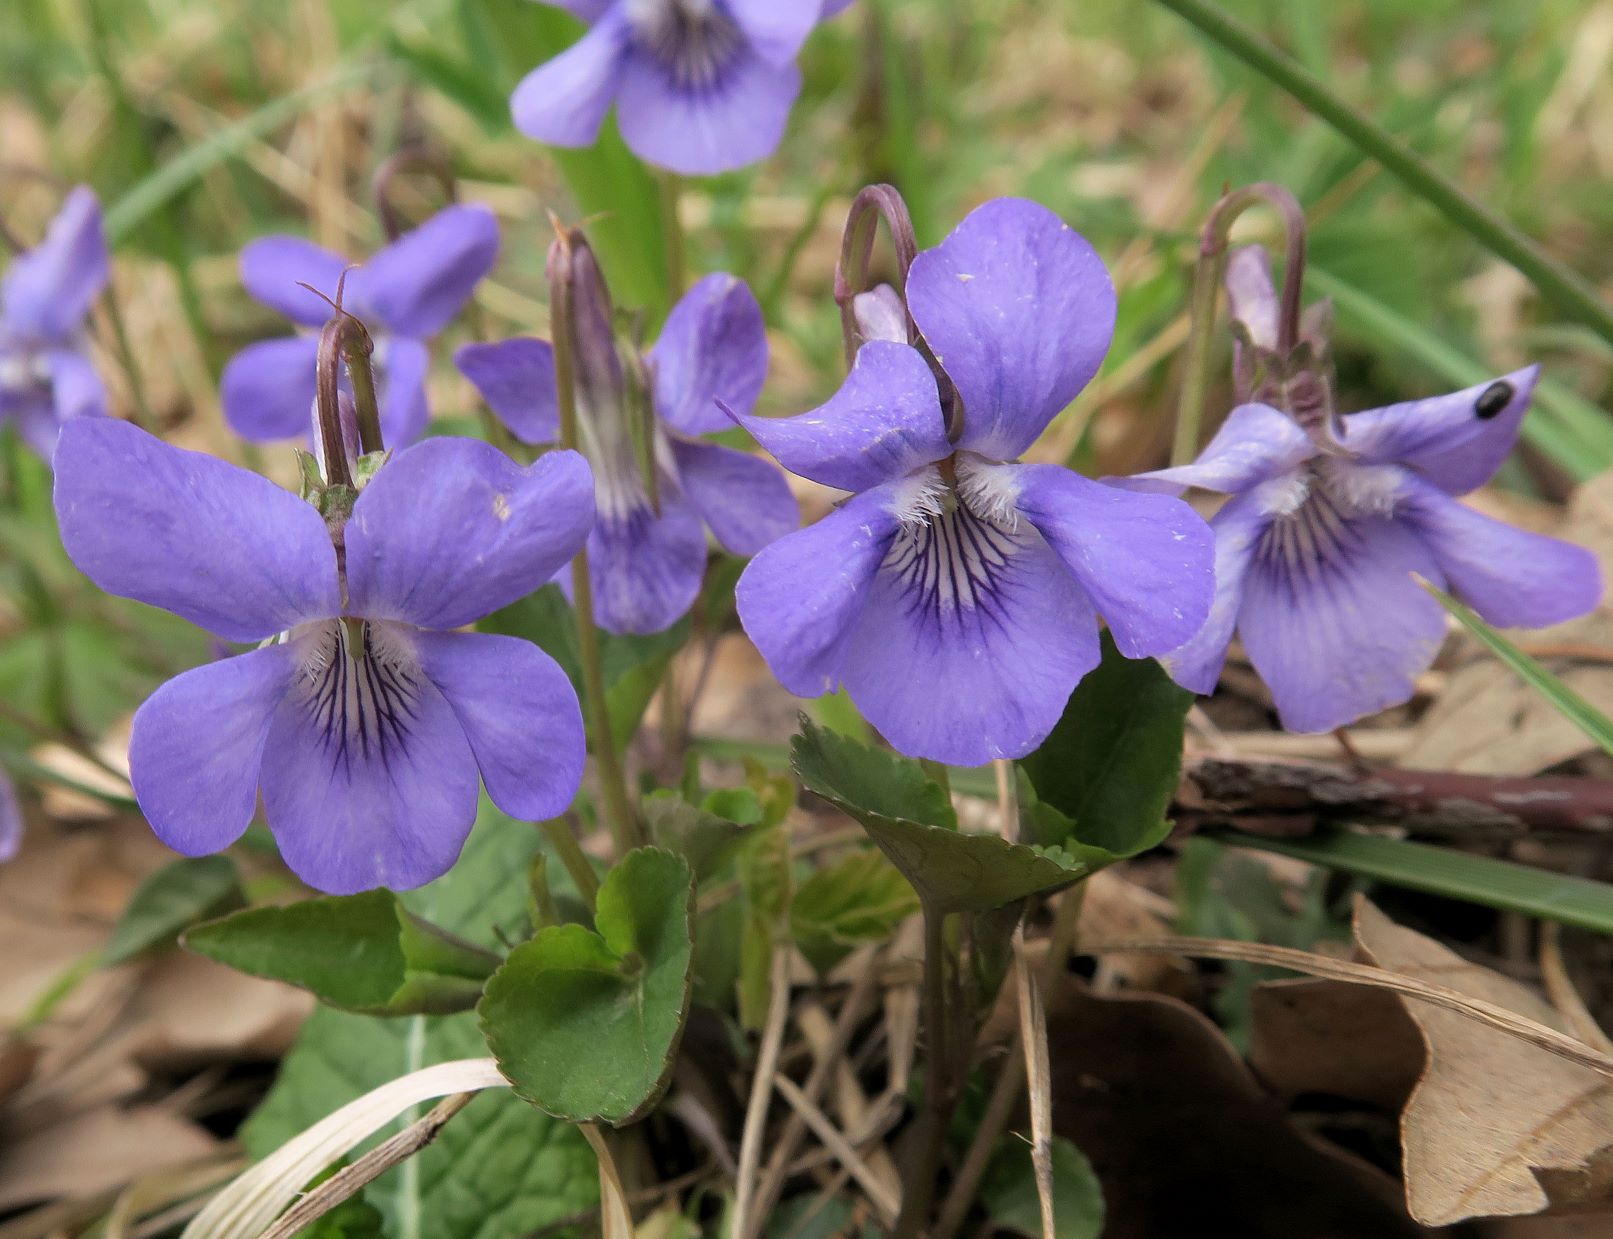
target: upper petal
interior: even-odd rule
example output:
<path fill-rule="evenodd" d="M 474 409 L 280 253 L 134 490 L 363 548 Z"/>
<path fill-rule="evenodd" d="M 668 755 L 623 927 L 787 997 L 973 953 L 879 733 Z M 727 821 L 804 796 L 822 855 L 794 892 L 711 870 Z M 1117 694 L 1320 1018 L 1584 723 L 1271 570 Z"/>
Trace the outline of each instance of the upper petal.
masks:
<path fill-rule="evenodd" d="M 707 80 L 692 86 L 681 78 L 679 72 L 645 51 L 634 47 L 627 55 L 617 99 L 618 120 L 624 141 L 642 160 L 687 176 L 715 175 L 761 161 L 777 150 L 802 79 L 795 63 L 774 64 L 745 47 L 740 49 Z"/>
<path fill-rule="evenodd" d="M 421 633 L 414 637 L 424 671 L 448 701 L 467 738 L 489 796 L 499 808 L 517 818 L 538 821 L 560 816 L 570 805 L 582 778 L 586 748 L 582 716 L 575 688 L 556 662 L 534 644 L 514 637 L 472 633 Z"/>
<path fill-rule="evenodd" d="M 316 395 L 318 339 L 312 336 L 294 336 L 255 343 L 238 352 L 226 365 L 220 383 L 220 398 L 225 420 L 234 432 L 249 441 L 260 442 L 303 438 L 308 434 L 311 409 Z"/>
<path fill-rule="evenodd" d="M 908 305 L 918 328 L 959 391 L 964 405 L 964 431 L 957 445 L 1000 461 L 1018 457 L 1095 375 L 1107 351 L 1115 323 L 1116 297 L 1107 269 L 1091 245 L 1047 208 L 1023 199 L 996 199 L 972 211 L 939 247 L 918 254 L 907 281 Z"/>
<path fill-rule="evenodd" d="M 690 503 L 724 548 L 737 555 L 751 555 L 799 527 L 800 509 L 777 465 L 757 456 L 716 444 L 678 441 L 672 446 L 682 488 Z"/>
<path fill-rule="evenodd" d="M 174 448 L 127 423 L 108 418 L 86 418 L 65 423 L 56 451 L 55 503 L 64 546 L 78 567 L 105 591 L 167 609 L 230 641 L 257 641 L 309 619 L 337 614 L 340 606 L 334 549 L 322 519 L 312 506 L 264 478 L 208 455 Z"/>
<path fill-rule="evenodd" d="M 805 41 L 820 19 L 821 14 L 809 3 L 780 3 L 776 0 L 727 0 L 727 12 L 739 26 L 761 59 L 781 65 L 794 60 Z"/>
<path fill-rule="evenodd" d="M 372 330 L 381 327 L 393 335 L 426 339 L 445 328 L 469 298 L 478 282 L 492 269 L 499 251 L 499 227 L 494 212 L 478 204 L 452 204 L 384 247 L 349 277 L 349 288 L 356 312 L 373 316 Z"/>
<path fill-rule="evenodd" d="M 348 260 L 305 239 L 287 235 L 275 235 L 254 240 L 241 250 L 239 265 L 242 284 L 255 299 L 281 312 L 300 325 L 312 327 L 322 326 L 333 315 L 332 306 L 326 297 L 334 298 L 343 272 L 349 265 Z"/>
<path fill-rule="evenodd" d="M 1262 537 L 1272 522 L 1271 491 L 1282 486 L 1281 482 L 1265 483 L 1230 499 L 1208 523 L 1215 538 L 1215 593 L 1207 620 L 1191 639 L 1161 659 L 1162 664 L 1181 687 L 1200 694 L 1211 694 L 1216 688 L 1241 609 L 1246 576 Z"/>
<path fill-rule="evenodd" d="M 524 76 L 510 98 L 514 127 L 531 139 L 564 147 L 592 145 L 621 82 L 631 31 L 620 5 L 607 8 L 594 27 L 570 48 Z"/>
<path fill-rule="evenodd" d="M 274 715 L 263 752 L 262 785 L 266 819 L 287 864 L 304 882 L 331 894 L 347 894 L 382 886 L 401 890 L 421 885 L 445 873 L 457 858 L 476 817 L 478 770 L 463 727 L 442 693 L 413 660 L 408 636 L 381 630 L 381 641 L 392 648 L 355 660 L 339 637 L 340 624 L 317 637 L 334 643 L 284 697 Z"/>
<path fill-rule="evenodd" d="M 5 323 L 19 335 L 37 340 L 63 340 L 74 335 L 109 277 L 109 256 L 99 202 L 91 190 L 81 185 L 70 191 L 40 245 L 15 257 L 0 284 Z"/>
<path fill-rule="evenodd" d="M 768 364 L 768 347 L 762 311 L 744 280 L 718 272 L 700 279 L 675 305 L 649 357 L 653 365 L 655 404 L 658 415 L 675 429 L 691 436 L 727 430 L 729 422 L 718 401 L 739 413 L 750 414 L 765 382 Z"/>
<path fill-rule="evenodd" d="M 426 382 L 430 365 L 429 350 L 421 340 L 398 336 L 386 337 L 378 349 L 377 379 L 380 420 L 385 444 L 394 449 L 408 446 L 419 440 L 430 422 Z"/>
<path fill-rule="evenodd" d="M 462 346 L 455 354 L 455 364 L 474 386 L 492 411 L 519 441 L 529 444 L 553 443 L 559 432 L 559 413 L 552 346 L 546 341 L 525 336 L 492 343 L 475 343 Z"/>
<path fill-rule="evenodd" d="M 1539 366 L 1530 366 L 1488 383 L 1479 384 L 1447 395 L 1403 403 L 1344 417 L 1343 445 L 1369 463 L 1399 462 L 1410 466 L 1449 494 L 1465 494 L 1489 480 L 1513 448 L 1539 376 Z"/>
<path fill-rule="evenodd" d="M 869 598 L 873 577 L 901 523 L 894 512 L 894 486 L 885 486 L 856 496 L 815 524 L 784 537 L 759 552 L 742 573 L 736 591 L 737 613 L 746 632 L 784 688 L 799 696 L 814 697 L 833 690 L 839 684 L 847 652 Z"/>
<path fill-rule="evenodd" d="M 848 693 L 867 719 L 899 752 L 960 766 L 1027 754 L 1044 740 L 1061 716 L 1072 689 L 1100 658 L 1096 618 L 1082 589 L 1033 526 L 1023 521 L 1015 530 L 980 519 L 962 504 L 949 513 L 900 531 L 876 573 L 858 626 L 846 649 L 843 677 Z"/>
<path fill-rule="evenodd" d="M 1290 471 L 1317 453 L 1307 433 L 1289 416 L 1264 404 L 1245 404 L 1234 409 L 1210 443 L 1192 464 L 1142 473 L 1125 478 L 1107 479 L 1113 484 L 1127 489 L 1179 495 L 1191 486 L 1222 493 L 1239 493 Z"/>
<path fill-rule="evenodd" d="M 1308 513 L 1303 509 L 1272 522 L 1246 575 L 1238 628 L 1251 661 L 1271 690 L 1283 727 L 1296 732 L 1326 732 L 1409 699 L 1417 676 L 1430 665 L 1444 639 L 1445 612 L 1412 575 L 1443 583 L 1437 562 L 1409 524 L 1387 517 L 1329 518 L 1300 528 Z"/>
<path fill-rule="evenodd" d="M 1208 615 L 1215 592 L 1215 539 L 1209 527 L 1187 504 L 1170 496 L 1130 492 L 1095 482 L 1057 465 L 987 466 L 981 473 L 998 475 L 989 485 L 1017 492 L 1012 502 L 1040 533 L 1079 582 L 1109 625 L 1121 654 L 1134 658 L 1164 654 L 1181 646 L 1198 632 Z"/>
<path fill-rule="evenodd" d="M 289 691 L 299 666 L 295 644 L 278 643 L 190 670 L 162 685 L 134 714 L 129 753 L 131 779 L 140 807 L 158 837 L 176 851 L 193 856 L 222 851 L 244 832 L 254 816 L 264 748 L 274 714 Z"/>
<path fill-rule="evenodd" d="M 740 415 L 735 419 L 791 472 L 841 490 L 862 491 L 902 476 L 922 466 L 945 458 L 951 453 L 933 374 L 921 353 L 905 344 L 871 340 L 858 351 L 847 379 L 830 401 L 816 410 L 786 418 L 764 418 Z"/>
<path fill-rule="evenodd" d="M 465 438 L 435 438 L 401 451 L 383 466 L 360 495 L 346 529 L 346 560 L 350 597 L 356 612 L 369 617 L 401 620 L 425 628 L 448 629 L 466 625 L 536 590 L 581 548 L 594 518 L 593 481 L 586 462 L 576 452 L 549 452 L 525 470 L 488 444 Z"/>
<path fill-rule="evenodd" d="M 1434 485 L 1417 478 L 1407 479 L 1402 516 L 1414 526 L 1432 551 L 1452 593 L 1492 624 L 1503 627 L 1545 627 L 1587 614 L 1599 604 L 1604 587 L 1598 559 L 1586 548 L 1555 538 L 1523 531 L 1465 506 Z"/>

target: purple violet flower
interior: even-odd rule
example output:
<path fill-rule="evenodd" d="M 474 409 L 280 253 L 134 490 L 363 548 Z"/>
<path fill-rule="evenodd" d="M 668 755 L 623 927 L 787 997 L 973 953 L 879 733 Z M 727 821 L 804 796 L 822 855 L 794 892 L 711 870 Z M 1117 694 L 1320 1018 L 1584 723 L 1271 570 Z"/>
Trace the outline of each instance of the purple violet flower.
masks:
<path fill-rule="evenodd" d="M 593 518 L 593 486 L 586 463 L 574 452 L 551 452 L 526 470 L 479 440 L 436 437 L 392 455 L 360 492 L 336 544 L 317 508 L 259 476 L 210 456 L 176 449 L 119 420 L 70 422 L 58 448 L 56 502 L 64 545 L 76 564 L 103 589 L 174 612 L 230 642 L 260 642 L 257 649 L 183 673 L 157 690 L 135 714 L 130 752 L 132 782 L 142 810 L 163 842 L 189 856 L 221 851 L 247 829 L 261 787 L 266 819 L 288 864 L 305 882 L 331 893 L 418 886 L 451 868 L 475 819 L 480 779 L 494 803 L 516 817 L 538 821 L 565 811 L 582 777 L 584 740 L 578 700 L 564 672 L 535 645 L 511 637 L 455 631 L 536 589 L 581 546 Z"/>
<path fill-rule="evenodd" d="M 869 721 L 901 752 L 963 766 L 1024 755 L 1048 736 L 1075 686 L 1099 661 L 1098 615 L 1105 617 L 1122 654 L 1139 658 L 1175 649 L 1203 624 L 1213 592 L 1213 540 L 1206 525 L 1182 501 L 1112 488 L 1056 465 L 1014 463 L 1096 372 L 1110 343 L 1117 304 L 1107 272 L 1092 247 L 1051 212 L 1030 201 L 1000 198 L 973 211 L 938 248 L 917 254 L 906 282 L 911 317 L 961 399 L 961 420 L 950 436 L 935 376 L 919 349 L 877 336 L 889 298 L 874 296 L 858 306 L 867 335 L 844 386 L 825 406 L 797 417 L 737 419 L 789 470 L 854 495 L 831 515 L 761 551 L 741 576 L 736 597 L 743 626 L 786 688 L 810 698 L 844 685 Z"/>
<path fill-rule="evenodd" d="M 0 863 L 4 863 L 15 857 L 21 846 L 23 830 L 23 824 L 20 804 L 13 784 L 7 772 L 0 768 Z"/>
<path fill-rule="evenodd" d="M 1321 733 L 1410 699 L 1416 677 L 1431 665 L 1447 631 L 1446 613 L 1413 574 L 1458 597 L 1493 625 L 1537 627 L 1563 622 L 1594 609 L 1603 593 L 1599 567 L 1591 552 L 1566 542 L 1516 529 L 1455 501 L 1488 481 L 1513 449 L 1539 372 L 1535 366 L 1447 395 L 1336 417 L 1325 380 L 1304 383 L 1310 428 L 1263 400 L 1279 398 L 1278 385 L 1250 383 L 1259 357 L 1271 358 L 1277 343 L 1277 299 L 1263 252 L 1251 247 L 1231 256 L 1227 285 L 1239 330 L 1239 387 L 1253 402 L 1240 404 L 1194 463 L 1126 478 L 1120 485 L 1178 494 L 1192 486 L 1232 496 L 1210 522 L 1216 536 L 1216 596 L 1209 620 L 1199 634 L 1163 661 L 1180 684 L 1198 693 L 1214 692 L 1234 630 L 1270 690 L 1285 729 Z M 1317 354 L 1325 345 L 1315 324 L 1306 331 Z"/>
<path fill-rule="evenodd" d="M 371 330 L 382 427 L 387 443 L 403 447 L 419 439 L 429 420 L 425 383 L 429 366 L 428 340 L 452 320 L 497 259 L 499 241 L 497 219 L 485 206 L 455 204 L 389 244 L 346 276 L 343 305 Z M 332 316 L 331 304 L 301 284 L 333 297 L 349 260 L 303 239 L 278 234 L 249 243 L 240 255 L 241 278 L 250 295 L 314 332 L 250 344 L 229 361 L 222 376 L 221 399 L 226 420 L 245 440 L 263 441 L 305 438 L 315 394 L 318 331 Z"/>
<path fill-rule="evenodd" d="M 0 284 L 0 424 L 12 420 L 26 444 L 48 461 L 53 454 L 60 426 L 71 418 L 106 414 L 106 391 L 89 355 L 85 320 L 92 304 L 108 281 L 110 264 L 99 202 L 89 188 L 80 186 L 70 192 L 39 246 L 15 258 Z"/>
<path fill-rule="evenodd" d="M 749 556 L 798 527 L 800 511 L 783 475 L 770 461 L 699 437 L 732 428 L 718 401 L 749 413 L 765 382 L 769 351 L 760 307 L 744 282 L 725 274 L 708 275 L 696 283 L 671 311 L 658 342 L 646 354 L 648 409 L 636 434 L 628 382 L 614 338 L 610 305 L 590 253 L 579 248 L 576 262 L 591 275 L 579 275 L 576 309 L 578 423 L 582 445 L 594 471 L 598 517 L 587 545 L 596 621 L 613 634 L 662 632 L 688 612 L 698 596 L 708 557 L 706 529 L 731 553 Z M 517 438 L 528 443 L 551 443 L 559 432 L 552 346 L 543 340 L 520 338 L 461 347 L 455 361 Z M 654 460 L 655 494 L 646 476 L 648 459 Z M 570 574 L 558 580 L 569 594 Z"/>
<path fill-rule="evenodd" d="M 548 0 L 591 25 L 575 45 L 525 76 L 510 99 L 515 127 L 537 141 L 570 148 L 591 145 L 613 101 L 626 145 L 644 161 L 685 175 L 711 175 L 746 166 L 769 157 L 779 144 L 802 79 L 794 60 L 813 27 L 849 6 L 847 0 L 778 0 Z"/>

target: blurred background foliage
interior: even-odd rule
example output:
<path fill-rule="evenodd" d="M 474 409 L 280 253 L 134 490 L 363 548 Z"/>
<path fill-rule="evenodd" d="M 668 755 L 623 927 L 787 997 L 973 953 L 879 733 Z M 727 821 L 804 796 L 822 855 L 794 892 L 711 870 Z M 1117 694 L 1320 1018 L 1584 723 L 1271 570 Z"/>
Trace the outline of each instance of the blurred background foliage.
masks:
<path fill-rule="evenodd" d="M 1341 401 L 1346 410 L 1426 394 L 1539 359 L 1558 383 L 1510 485 L 1550 492 L 1613 463 L 1607 404 L 1613 351 L 1582 329 L 1560 326 L 1524 282 L 1297 105 L 1164 9 L 1130 0 L 863 0 L 810 41 L 803 100 L 781 154 L 757 169 L 689 186 L 684 202 L 692 271 L 726 268 L 749 278 L 767 307 L 776 345 L 768 408 L 793 412 L 831 391 L 842 365 L 829 284 L 843 206 L 860 183 L 888 178 L 909 196 L 922 242 L 934 244 L 968 207 L 992 195 L 1021 194 L 1047 203 L 1095 242 L 1121 285 L 1121 325 L 1103 377 L 1050 435 L 1042 451 L 1109 472 L 1157 464 L 1167 442 L 1195 231 L 1222 186 L 1269 178 L 1290 186 L 1312 213 L 1313 292 L 1338 301 Z M 367 185 L 377 165 L 405 143 L 425 142 L 452 158 L 465 196 L 491 204 L 506 222 L 503 262 L 481 295 L 480 329 L 492 335 L 545 330 L 541 274 L 549 208 L 568 218 L 595 212 L 623 303 L 664 306 L 665 279 L 654 185 L 612 140 L 587 153 L 548 152 L 512 132 L 504 100 L 519 75 L 574 37 L 569 16 L 525 0 L 8 0 L 0 9 L 0 123 L 7 169 L 39 168 L 93 185 L 106 203 L 120 263 L 118 290 L 160 423 L 222 452 L 232 449 L 216 410 L 216 373 L 234 348 L 278 326 L 237 287 L 233 255 L 252 235 L 290 229 L 359 256 L 381 240 Z M 1563 0 L 1478 5 L 1449 0 L 1229 0 L 1227 6 L 1594 282 L 1613 278 L 1613 4 Z M 37 234 L 55 194 L 15 175 L 0 181 L 0 204 L 24 237 Z M 475 402 L 439 351 L 438 413 L 469 415 Z M 423 183 L 416 216 L 435 204 Z"/>

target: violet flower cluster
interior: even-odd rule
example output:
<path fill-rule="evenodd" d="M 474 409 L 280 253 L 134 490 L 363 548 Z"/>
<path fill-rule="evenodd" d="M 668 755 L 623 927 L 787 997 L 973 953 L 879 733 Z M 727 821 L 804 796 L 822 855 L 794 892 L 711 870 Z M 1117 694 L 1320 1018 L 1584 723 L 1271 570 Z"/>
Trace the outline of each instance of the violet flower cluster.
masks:
<path fill-rule="evenodd" d="M 229 642 L 260 643 L 256 649 L 183 673 L 157 690 L 136 712 L 130 746 L 131 777 L 141 809 L 163 842 L 189 856 L 221 850 L 239 837 L 253 818 L 260 788 L 266 820 L 289 867 L 311 885 L 332 893 L 417 886 L 445 872 L 456 859 L 476 816 L 479 778 L 494 803 L 514 816 L 540 821 L 565 811 L 581 780 L 585 746 L 578 700 L 566 674 L 537 646 L 512 637 L 455 631 L 533 591 L 577 552 L 593 520 L 593 489 L 587 465 L 575 452 L 553 452 L 524 469 L 484 442 L 436 438 L 394 454 L 362 489 L 335 537 L 317 508 L 261 477 L 206 455 L 176 449 L 119 420 L 69 422 L 57 452 L 56 504 L 64 545 L 76 564 L 104 590 L 172 611 Z"/>
<path fill-rule="evenodd" d="M 802 79 L 794 60 L 814 26 L 846 8 L 852 0 L 548 0 L 589 24 L 590 29 L 574 46 L 527 75 L 512 94 L 511 109 L 517 129 L 539 141 L 568 148 L 591 145 L 613 103 L 624 142 L 642 160 L 678 173 L 704 176 L 739 168 L 766 158 L 779 146 Z"/>
<path fill-rule="evenodd" d="M 382 427 L 388 443 L 403 447 L 419 439 L 429 420 L 426 385 L 429 362 L 428 341 L 453 319 L 498 258 L 498 222 L 490 210 L 476 205 L 455 205 L 444 209 L 352 269 L 346 258 L 298 237 L 279 235 L 262 238 L 247 245 L 240 255 L 241 278 L 250 295 L 310 331 L 249 345 L 228 362 L 221 381 L 221 399 L 226 420 L 241 437 L 259 442 L 305 438 L 315 395 L 318 331 L 332 316 L 331 302 L 346 271 L 343 307 L 371 329 Z"/>
<path fill-rule="evenodd" d="M 783 420 L 735 416 L 787 469 L 852 496 L 827 518 L 764 549 L 741 576 L 736 597 L 743 626 L 786 688 L 810 698 L 843 686 L 871 724 L 904 753 L 963 766 L 1027 754 L 1049 734 L 1078 681 L 1099 662 L 1098 617 L 1105 618 L 1122 653 L 1134 657 L 1162 654 L 1189 640 L 1207 616 L 1214 588 L 1212 535 L 1198 515 L 1177 499 L 1116 489 L 1057 466 L 1016 461 L 1095 374 L 1110 343 L 1117 304 L 1107 272 L 1091 246 L 1052 213 L 1030 201 L 999 198 L 973 211 L 938 248 L 918 254 L 906 279 L 905 306 L 953 394 L 946 408 L 926 354 L 908 343 L 902 315 L 889 297 L 869 301 L 895 339 L 868 339 L 842 389 L 822 408 Z"/>
<path fill-rule="evenodd" d="M 1122 485 L 1179 494 L 1192 486 L 1232 496 L 1210 522 L 1216 536 L 1216 596 L 1207 625 L 1163 661 L 1181 685 L 1202 694 L 1214 691 L 1234 632 L 1269 688 L 1284 728 L 1304 732 L 1328 731 L 1411 698 L 1417 676 L 1431 665 L 1447 629 L 1445 612 L 1418 579 L 1447 591 L 1496 626 L 1542 627 L 1583 615 L 1597 606 L 1603 589 L 1598 561 L 1587 549 L 1496 521 L 1456 501 L 1490 480 L 1514 446 L 1538 376 L 1536 366 L 1461 391 L 1336 418 L 1329 407 L 1299 416 L 1264 401 L 1281 399 L 1273 385 L 1237 407 L 1194 464 L 1138 475 Z M 1276 360 L 1278 302 L 1262 250 L 1246 249 L 1232 255 L 1227 284 L 1239 333 L 1240 385 L 1247 385 L 1261 358 Z M 1312 378 L 1310 391 L 1322 391 L 1325 380 Z"/>
<path fill-rule="evenodd" d="M 624 367 L 638 361 L 618 348 L 610 301 L 591 251 L 579 249 L 574 257 L 574 336 L 580 443 L 594 470 L 598 518 L 586 545 L 596 622 L 610 633 L 654 633 L 668 628 L 689 611 L 698 597 L 708 557 L 706 530 L 735 555 L 751 555 L 798 526 L 799 510 L 779 469 L 764 459 L 700 437 L 731 428 L 721 404 L 750 412 L 765 382 L 769 354 L 762 313 L 747 285 L 729 274 L 712 274 L 698 281 L 673 309 L 657 342 L 645 355 L 636 393 Z M 552 345 L 543 340 L 519 338 L 461 347 L 455 361 L 499 417 L 523 443 L 553 443 L 559 424 Z M 570 596 L 570 573 L 557 579 Z"/>
<path fill-rule="evenodd" d="M 90 308 L 108 281 L 110 262 L 99 203 L 92 191 L 81 185 L 70 192 L 40 245 L 14 259 L 0 284 L 0 425 L 10 421 L 27 444 L 47 461 L 52 457 L 61 425 L 73 418 L 105 415 L 105 389 L 89 355 L 86 321 Z"/>

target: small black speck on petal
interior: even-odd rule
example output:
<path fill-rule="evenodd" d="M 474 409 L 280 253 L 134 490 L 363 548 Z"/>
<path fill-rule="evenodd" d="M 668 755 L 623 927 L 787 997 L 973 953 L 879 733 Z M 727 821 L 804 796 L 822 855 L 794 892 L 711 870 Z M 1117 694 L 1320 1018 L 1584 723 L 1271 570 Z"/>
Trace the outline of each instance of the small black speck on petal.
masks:
<path fill-rule="evenodd" d="M 1515 395 L 1515 388 L 1509 381 L 1501 380 L 1488 386 L 1475 401 L 1474 412 L 1480 420 L 1489 420 L 1500 414 L 1512 401 Z"/>

